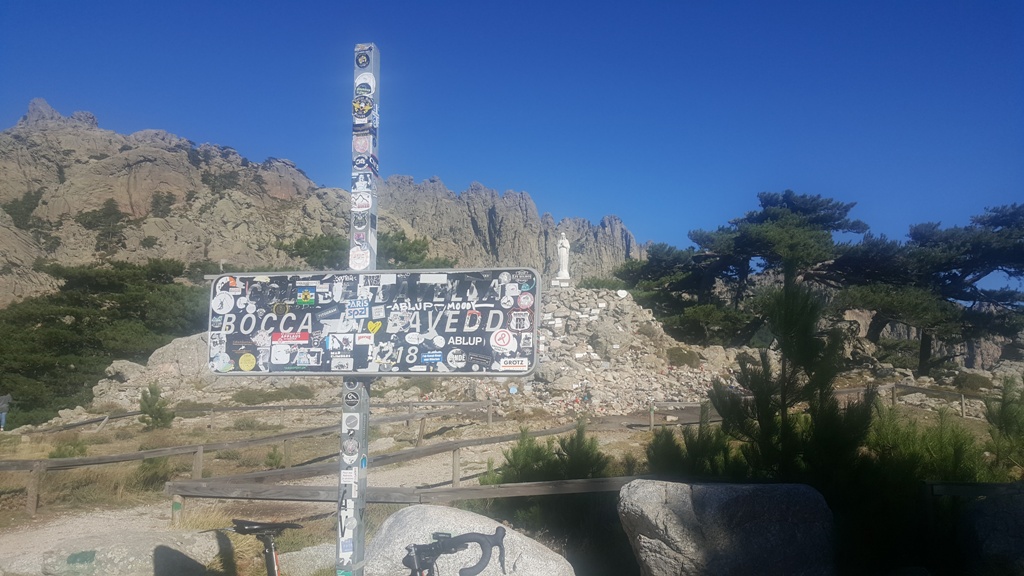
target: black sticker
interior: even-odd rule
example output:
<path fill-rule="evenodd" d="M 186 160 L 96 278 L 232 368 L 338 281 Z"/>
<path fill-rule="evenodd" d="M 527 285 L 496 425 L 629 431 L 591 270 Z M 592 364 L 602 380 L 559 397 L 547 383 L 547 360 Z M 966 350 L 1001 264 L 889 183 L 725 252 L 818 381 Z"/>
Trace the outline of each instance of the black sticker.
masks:
<path fill-rule="evenodd" d="M 369 52 L 360 52 L 356 54 L 355 61 L 356 66 L 360 68 L 366 68 L 370 63 L 370 57 Z"/>
<path fill-rule="evenodd" d="M 355 391 L 350 391 L 345 393 L 344 398 L 344 402 L 346 406 L 350 407 L 354 407 L 358 405 L 359 401 L 359 393 Z"/>
<path fill-rule="evenodd" d="M 369 83 L 364 82 L 356 85 L 354 91 L 356 95 L 370 95 L 373 93 L 373 89 Z"/>
<path fill-rule="evenodd" d="M 352 102 L 353 106 L 353 116 L 358 119 L 365 119 L 369 117 L 373 109 L 374 103 L 372 99 L 369 96 L 361 95 L 355 97 Z"/>

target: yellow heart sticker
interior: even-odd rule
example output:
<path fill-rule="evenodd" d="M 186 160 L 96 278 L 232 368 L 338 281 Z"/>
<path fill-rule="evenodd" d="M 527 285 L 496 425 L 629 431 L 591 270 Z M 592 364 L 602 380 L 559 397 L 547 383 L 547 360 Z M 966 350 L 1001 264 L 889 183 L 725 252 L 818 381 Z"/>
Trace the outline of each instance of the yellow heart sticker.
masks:
<path fill-rule="evenodd" d="M 376 334 L 382 325 L 382 321 L 372 321 L 367 323 L 367 328 L 371 334 Z"/>

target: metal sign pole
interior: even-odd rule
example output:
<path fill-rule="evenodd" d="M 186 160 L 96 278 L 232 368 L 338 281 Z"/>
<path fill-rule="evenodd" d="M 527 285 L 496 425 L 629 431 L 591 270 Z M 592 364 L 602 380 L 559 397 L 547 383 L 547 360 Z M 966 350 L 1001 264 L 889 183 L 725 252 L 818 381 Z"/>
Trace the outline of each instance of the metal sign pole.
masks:
<path fill-rule="evenodd" d="M 378 144 L 379 108 L 379 51 L 375 44 L 356 44 L 354 54 L 354 87 L 352 103 L 352 160 L 349 268 L 353 270 L 376 270 L 377 232 Z M 365 555 L 365 531 L 364 522 L 368 444 L 370 378 L 348 378 L 343 381 L 337 533 L 336 576 L 363 576 Z"/>

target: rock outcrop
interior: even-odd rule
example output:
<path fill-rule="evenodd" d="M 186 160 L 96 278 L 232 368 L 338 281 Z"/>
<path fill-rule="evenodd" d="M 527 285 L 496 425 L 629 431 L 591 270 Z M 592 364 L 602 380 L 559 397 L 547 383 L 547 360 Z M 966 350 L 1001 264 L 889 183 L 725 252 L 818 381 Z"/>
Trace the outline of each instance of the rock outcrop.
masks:
<path fill-rule="evenodd" d="M 963 573 L 976 574 L 1024 574 L 1024 484 L 1006 484 L 1001 493 L 964 499 L 958 524 L 959 543 L 962 557 L 967 558 L 969 565 L 962 566 Z"/>
<path fill-rule="evenodd" d="M 683 345 L 667 336 L 650 311 L 639 306 L 627 292 L 559 287 L 541 291 L 540 347 L 538 368 L 531 376 L 502 378 L 444 378 L 427 393 L 409 395 L 411 390 L 404 378 L 378 378 L 372 386 L 383 389 L 382 400 L 396 402 L 414 399 L 495 400 L 500 413 L 542 411 L 555 415 L 586 413 L 601 415 L 622 415 L 646 410 L 650 401 L 692 403 L 702 402 L 715 376 L 729 379 L 741 351 L 713 347 L 705 349 Z M 173 404 L 185 400 L 225 404 L 236 391 L 247 389 L 271 389 L 300 383 L 315 389 L 318 403 L 336 403 L 339 385 L 336 378 L 269 376 L 215 376 L 208 366 L 208 336 L 204 333 L 175 340 L 152 354 L 145 366 L 127 361 L 114 361 L 107 370 L 107 377 L 93 388 L 94 405 L 115 405 L 131 410 L 137 408 L 141 392 L 154 383 Z M 669 362 L 670 349 L 687 358 L 690 364 Z"/>
<path fill-rule="evenodd" d="M 833 517 L 822 496 L 807 485 L 690 484 L 635 480 L 620 490 L 619 515 L 644 574 L 648 576 L 717 576 L 759 574 L 823 576 L 836 573 L 833 554 Z"/>
<path fill-rule="evenodd" d="M 424 505 L 416 505 L 404 508 L 386 519 L 367 546 L 365 576 L 391 576 L 402 572 L 402 559 L 406 553 L 406 546 L 413 544 L 430 544 L 434 531 L 457 535 L 473 532 L 492 534 L 501 524 L 489 518 L 456 508 Z M 576 573 L 564 558 L 533 540 L 511 529 L 506 529 L 505 545 L 505 572 L 498 563 L 498 551 L 494 549 L 490 562 L 480 576 L 520 575 L 525 576 L 572 576 Z M 481 558 L 481 548 L 471 544 L 468 549 L 445 557 L 438 561 L 439 574 L 456 574 L 459 568 L 473 565 Z"/>
<path fill-rule="evenodd" d="M 205 260 L 241 268 L 267 267 L 288 270 L 308 268 L 303 261 L 288 256 L 278 245 L 321 233 L 347 235 L 350 213 L 348 191 L 315 185 L 292 161 L 271 158 L 259 163 L 248 160 L 229 147 L 196 143 L 161 130 L 143 130 L 127 136 L 99 128 L 95 116 L 80 111 L 66 118 L 37 98 L 17 125 L 0 133 L 0 203 L 7 214 L 0 215 L 0 307 L 18 298 L 43 293 L 54 288 L 52 279 L 32 271 L 31 264 L 41 257 L 66 265 L 86 264 L 104 257 L 140 263 L 150 258 L 172 258 L 188 263 Z M 644 249 L 616 216 L 608 216 L 596 225 L 582 219 L 567 219 L 557 224 L 549 214 L 541 214 L 527 192 L 499 193 L 476 183 L 457 195 L 435 178 L 418 184 L 408 177 L 392 176 L 380 187 L 380 232 L 404 232 L 411 238 L 430 238 L 432 256 L 454 258 L 461 267 L 528 266 L 553 276 L 558 233 L 565 232 L 576 250 L 571 258 L 573 278 L 604 277 L 628 258 L 644 258 Z M 85 228 L 75 217 L 101 208 L 112 199 L 124 217 L 112 243 L 97 244 L 98 230 Z"/>

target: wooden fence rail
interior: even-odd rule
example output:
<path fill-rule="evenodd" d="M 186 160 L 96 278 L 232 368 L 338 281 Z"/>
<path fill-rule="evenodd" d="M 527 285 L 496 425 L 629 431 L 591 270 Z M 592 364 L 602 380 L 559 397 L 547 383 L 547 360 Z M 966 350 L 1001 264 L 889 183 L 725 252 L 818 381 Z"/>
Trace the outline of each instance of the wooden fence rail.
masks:
<path fill-rule="evenodd" d="M 30 473 L 26 489 L 26 509 L 34 516 L 38 502 L 39 484 L 44 473 L 50 470 L 66 470 L 80 467 L 115 463 L 186 454 L 193 455 L 192 482 L 168 482 L 167 492 L 177 498 L 188 496 L 203 497 L 199 494 L 190 494 L 191 490 L 217 492 L 214 486 L 232 482 L 232 486 L 249 486 L 245 481 L 251 481 L 253 486 L 264 486 L 270 493 L 308 488 L 311 494 L 320 494 L 316 490 L 332 490 L 336 500 L 337 488 L 267 486 L 264 482 L 305 478 L 334 473 L 337 463 L 326 462 L 293 468 L 208 479 L 197 483 L 202 477 L 204 453 L 222 450 L 240 449 L 262 445 L 283 443 L 286 463 L 290 466 L 290 440 L 339 433 L 339 426 L 331 425 L 317 428 L 252 439 L 155 449 L 114 455 L 73 458 L 0 461 L 0 472 L 25 471 Z M 456 415 L 486 409 L 487 423 L 491 424 L 493 406 L 487 402 L 410 402 L 387 405 L 390 407 L 406 407 L 411 411 L 418 407 L 456 406 L 455 408 L 374 416 L 374 424 L 418 420 L 420 425 L 416 448 L 371 457 L 370 462 L 376 466 L 407 461 L 446 452 L 452 453 L 452 488 L 430 490 L 478 490 L 478 488 L 460 488 L 460 448 L 515 441 L 519 434 L 441 443 L 420 447 L 424 435 L 426 419 Z M 322 410 L 340 408 L 340 404 L 323 405 L 238 407 L 213 408 L 198 411 L 205 414 L 242 411 Z M 890 384 L 878 387 L 879 392 L 890 390 L 893 405 L 898 401 L 898 390 L 961 397 L 961 416 L 965 416 L 965 394 L 899 384 Z M 655 414 L 670 409 L 699 407 L 699 403 L 651 402 L 649 406 L 649 429 L 654 430 Z M 59 429 L 98 423 L 102 426 L 111 419 L 138 416 L 139 411 L 121 415 L 100 417 L 77 423 Z M 532 432 L 531 436 L 558 434 L 571 430 L 574 424 L 562 428 Z M 862 395 L 865 389 L 836 390 L 837 396 Z M 406 494 L 402 489 L 389 489 L 389 493 Z M 246 496 L 207 496 L 229 498 Z M 416 496 L 422 499 L 431 496 Z"/>
<path fill-rule="evenodd" d="M 175 415 L 194 414 L 203 415 L 211 417 L 216 414 L 223 413 L 253 411 L 275 411 L 279 412 L 297 410 L 325 410 L 342 409 L 342 404 L 323 404 L 321 405 L 269 405 L 217 407 L 175 410 Z M 50 433 L 69 430 L 94 424 L 99 424 L 101 429 L 108 421 L 129 418 L 134 418 L 142 415 L 142 411 L 132 411 L 124 413 L 100 416 L 51 428 L 35 429 L 29 433 Z M 401 402 L 385 404 L 371 404 L 371 409 L 408 407 L 409 410 L 421 407 L 431 407 L 455 405 L 488 404 L 483 402 L 429 401 L 431 402 Z"/>
<path fill-rule="evenodd" d="M 405 503 L 409 504 L 449 502 L 458 500 L 581 493 L 608 491 L 616 491 L 629 482 L 646 476 L 619 477 L 516 483 L 460 487 L 422 488 L 396 487 L 367 487 L 367 503 Z M 268 485 L 256 483 L 232 483 L 228 485 L 216 482 L 171 482 L 166 485 L 165 492 L 176 498 L 176 502 L 185 497 L 318 502 L 338 502 L 338 486 L 308 486 Z"/>
<path fill-rule="evenodd" d="M 189 454 L 193 456 L 192 478 L 197 480 L 202 477 L 204 453 L 222 450 L 241 449 L 263 445 L 284 443 L 286 455 L 289 451 L 289 442 L 296 439 L 340 433 L 339 425 L 327 426 L 264 437 L 244 440 L 172 447 L 101 456 L 68 458 L 0 461 L 0 472 L 29 471 L 29 476 L 26 486 L 26 509 L 30 515 L 35 515 L 38 504 L 39 486 L 44 473 L 48 471 L 67 470 L 82 467 L 142 460 L 146 459 Z M 487 402 L 472 402 L 468 403 L 414 403 L 423 406 L 441 406 L 457 404 L 457 408 L 375 416 L 373 425 L 402 421 L 419 420 L 424 423 L 427 418 L 436 418 L 462 414 L 487 409 L 487 423 L 491 422 L 492 406 Z M 418 442 L 422 440 L 423 429 L 422 425 Z"/>

